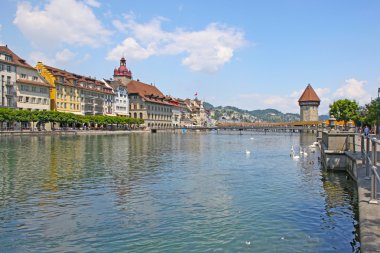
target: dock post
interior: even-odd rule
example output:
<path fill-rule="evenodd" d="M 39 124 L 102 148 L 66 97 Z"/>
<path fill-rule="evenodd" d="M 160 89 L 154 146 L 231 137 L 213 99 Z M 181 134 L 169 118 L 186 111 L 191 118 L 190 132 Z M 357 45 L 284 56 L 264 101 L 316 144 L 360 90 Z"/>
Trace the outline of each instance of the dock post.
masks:
<path fill-rule="evenodd" d="M 366 141 L 366 174 L 365 179 L 370 179 L 369 174 L 370 165 L 368 161 L 370 152 L 370 139 L 368 135 L 366 138 L 367 143 Z"/>
<path fill-rule="evenodd" d="M 361 134 L 361 145 L 362 161 L 363 166 L 366 162 L 365 155 L 365 147 L 364 136 L 365 135 Z"/>
<path fill-rule="evenodd" d="M 371 194 L 369 203 L 372 204 L 378 204 L 377 197 L 377 181 L 375 173 L 372 173 L 371 180 L 371 191 L 370 195 Z M 374 168 L 376 168 L 375 165 Z"/>
<path fill-rule="evenodd" d="M 377 198 L 377 180 L 376 176 L 377 176 L 376 172 L 377 166 L 377 145 L 376 140 L 374 137 L 372 140 L 372 163 L 371 173 L 372 171 L 371 180 L 371 198 L 369 202 L 371 204 L 376 204 L 378 203 Z M 368 140 L 370 140 L 369 137 Z"/>
<path fill-rule="evenodd" d="M 375 140 L 377 139 L 373 138 L 372 141 L 372 164 L 373 166 L 377 166 L 377 145 Z"/>

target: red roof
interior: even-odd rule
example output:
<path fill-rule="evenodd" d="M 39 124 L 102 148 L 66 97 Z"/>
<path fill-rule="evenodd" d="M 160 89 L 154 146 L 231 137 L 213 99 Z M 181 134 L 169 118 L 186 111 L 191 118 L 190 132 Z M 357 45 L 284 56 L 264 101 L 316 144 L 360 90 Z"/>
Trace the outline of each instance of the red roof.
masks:
<path fill-rule="evenodd" d="M 299 99 L 298 102 L 320 102 L 320 100 L 318 96 L 310 84 L 308 84 L 308 85 Z"/>
<path fill-rule="evenodd" d="M 17 55 L 11 50 L 6 46 L 0 46 L 0 53 L 6 54 L 12 57 L 12 61 L 8 61 L 0 60 L 1 61 L 6 63 L 15 64 L 15 65 L 31 69 L 35 69 L 30 65 L 23 59 L 21 58 Z"/>
<path fill-rule="evenodd" d="M 88 77 L 73 73 L 53 67 L 46 65 L 44 65 L 47 70 L 53 75 L 56 77 L 60 76 L 64 77 L 64 85 L 75 87 L 74 83 L 69 81 L 70 80 L 76 80 L 77 82 L 77 87 L 80 89 L 94 91 L 101 93 L 106 93 L 111 94 L 113 93 L 111 88 L 107 87 L 104 83 L 94 78 Z M 92 88 L 80 86 L 80 82 L 85 82 L 90 84 L 95 87 L 93 88 Z M 60 82 L 57 78 L 56 83 Z M 96 88 L 98 87 L 99 89 Z"/>
<path fill-rule="evenodd" d="M 133 80 L 131 80 L 127 85 L 128 94 L 137 94 L 142 97 L 145 101 L 156 103 L 164 104 L 168 105 L 172 105 L 169 101 L 169 100 L 157 87 L 137 81 Z"/>

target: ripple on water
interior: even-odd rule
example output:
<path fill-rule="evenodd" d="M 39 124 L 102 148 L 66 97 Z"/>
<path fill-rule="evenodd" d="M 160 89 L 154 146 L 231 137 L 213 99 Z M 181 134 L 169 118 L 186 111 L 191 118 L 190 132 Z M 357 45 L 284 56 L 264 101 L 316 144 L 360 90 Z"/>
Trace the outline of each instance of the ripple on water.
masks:
<path fill-rule="evenodd" d="M 355 199 L 352 183 L 345 180 L 345 175 L 320 172 L 316 153 L 294 162 L 289 156 L 290 147 L 306 147 L 313 142 L 312 138 L 299 135 L 260 135 L 248 136 L 194 133 L 182 134 L 160 133 L 156 134 L 132 134 L 124 136 L 72 136 L 18 137 L 0 139 L 0 153 L 3 158 L 0 169 L 2 180 L 0 187 L 0 251 L 16 251 L 55 252 L 59 251 L 90 252 L 209 252 L 346 252 L 355 251 L 359 248 Z M 251 154 L 247 156 L 244 150 L 250 150 Z"/>

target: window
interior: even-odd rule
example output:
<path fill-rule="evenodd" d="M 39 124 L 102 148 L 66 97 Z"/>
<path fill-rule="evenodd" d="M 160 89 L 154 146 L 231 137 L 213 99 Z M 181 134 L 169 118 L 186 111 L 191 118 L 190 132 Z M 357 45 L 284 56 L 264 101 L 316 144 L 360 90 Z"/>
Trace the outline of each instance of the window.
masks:
<path fill-rule="evenodd" d="M 32 92 L 36 92 L 37 90 L 37 88 L 35 87 L 33 87 L 31 88 Z"/>
<path fill-rule="evenodd" d="M 21 74 L 21 78 L 24 79 L 26 79 L 27 78 L 26 74 Z"/>
<path fill-rule="evenodd" d="M 31 98 L 27 97 L 25 99 L 26 104 L 27 103 L 29 103 L 29 99 Z"/>
<path fill-rule="evenodd" d="M 11 72 L 11 66 L 7 65 L 9 66 L 6 66 L 7 72 Z"/>
<path fill-rule="evenodd" d="M 18 98 L 18 102 L 23 102 L 23 96 L 19 96 Z"/>
<path fill-rule="evenodd" d="M 46 99 L 44 99 L 44 104 L 48 105 L 46 104 L 48 104 L 48 100 Z"/>
<path fill-rule="evenodd" d="M 42 98 L 38 98 L 38 104 L 41 104 L 42 102 Z"/>
<path fill-rule="evenodd" d="M 36 101 L 35 97 L 32 97 L 31 99 L 31 103 L 33 103 L 33 105 Z"/>
<path fill-rule="evenodd" d="M 5 60 L 8 61 L 12 61 L 12 57 L 8 55 L 5 55 Z"/>
<path fill-rule="evenodd" d="M 4 69 L 4 65 L 0 64 L 0 71 L 3 71 Z"/>
<path fill-rule="evenodd" d="M 33 76 L 33 81 L 38 81 L 38 77 L 37 76 Z"/>

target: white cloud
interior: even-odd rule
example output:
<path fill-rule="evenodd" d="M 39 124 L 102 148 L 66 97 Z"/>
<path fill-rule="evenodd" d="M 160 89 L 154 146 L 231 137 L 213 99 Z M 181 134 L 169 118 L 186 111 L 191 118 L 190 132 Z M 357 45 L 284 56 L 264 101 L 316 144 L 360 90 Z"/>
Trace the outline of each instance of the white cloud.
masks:
<path fill-rule="evenodd" d="M 68 49 L 63 49 L 65 50 L 56 53 L 55 57 L 56 61 L 64 63 L 71 61 L 76 55 L 75 53 L 74 53 Z"/>
<path fill-rule="evenodd" d="M 49 57 L 42 52 L 38 51 L 34 51 L 29 54 L 29 58 L 30 58 L 32 62 L 31 65 L 32 65 L 38 62 L 42 62 L 47 65 L 55 65 L 55 59 L 51 57 Z"/>
<path fill-rule="evenodd" d="M 34 51 L 30 53 L 29 58 L 31 61 L 31 66 L 39 61 L 42 62 L 47 65 L 59 67 L 76 66 L 83 63 L 84 62 L 88 61 L 91 57 L 92 56 L 88 53 L 82 56 L 76 54 L 68 49 L 64 49 L 64 50 L 56 52 L 55 54 L 47 54 L 43 52 L 39 51 Z"/>
<path fill-rule="evenodd" d="M 334 98 L 337 99 L 346 98 L 355 100 L 360 104 L 365 104 L 369 102 L 370 100 L 370 96 L 365 89 L 365 85 L 367 84 L 367 81 L 362 81 L 352 78 L 351 78 L 347 80 L 346 79 L 344 84 L 339 88 L 337 90 L 334 94 Z"/>
<path fill-rule="evenodd" d="M 80 45 L 87 45 L 96 47 L 106 43 L 111 33 L 103 27 L 100 21 L 96 17 L 89 6 L 82 2 L 74 0 L 51 0 L 41 9 L 38 7 L 34 7 L 28 2 L 22 2 L 18 4 L 15 18 L 13 22 L 32 43 L 35 47 L 40 49 L 49 48 L 55 48 L 63 44 Z M 86 1 L 95 4 L 97 1 Z"/>
<path fill-rule="evenodd" d="M 86 0 L 84 1 L 87 5 L 98 8 L 98 6 L 99 8 L 101 4 L 97 1 L 95 0 Z"/>
<path fill-rule="evenodd" d="M 127 37 L 124 41 L 109 52 L 107 56 L 107 60 L 119 60 L 122 55 L 128 58 L 141 60 L 156 55 L 171 55 L 186 54 L 182 60 L 182 64 L 187 66 L 194 71 L 207 71 L 211 72 L 216 71 L 221 68 L 224 64 L 230 61 L 234 54 L 235 50 L 245 45 L 246 43 L 243 32 L 237 29 L 214 23 L 208 25 L 205 29 L 198 31 L 185 31 L 182 29 L 177 29 L 173 32 L 165 31 L 161 28 L 161 23 L 166 19 L 161 17 L 155 18 L 148 23 L 144 24 L 137 23 L 132 16 L 126 16 L 125 23 L 115 19 L 112 24 L 120 31 L 128 32 L 132 35 Z"/>

